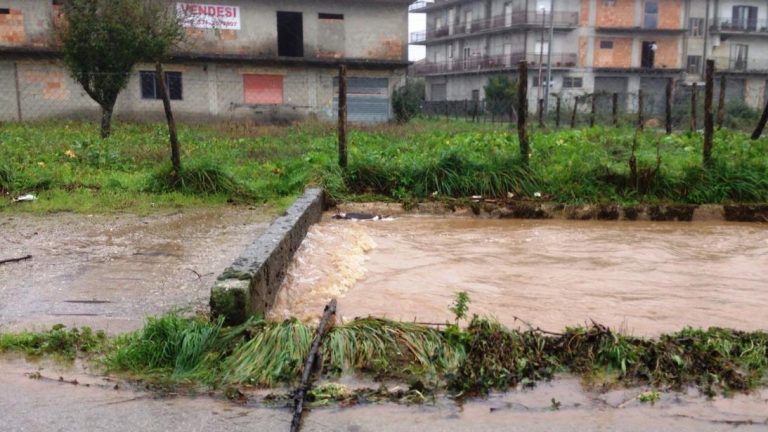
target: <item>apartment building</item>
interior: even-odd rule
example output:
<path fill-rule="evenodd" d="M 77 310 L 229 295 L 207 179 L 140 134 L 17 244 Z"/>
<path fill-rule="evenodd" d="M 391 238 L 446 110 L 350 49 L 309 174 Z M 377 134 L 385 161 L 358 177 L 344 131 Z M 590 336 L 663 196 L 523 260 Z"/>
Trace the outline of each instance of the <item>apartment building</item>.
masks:
<path fill-rule="evenodd" d="M 426 44 L 426 59 L 415 66 L 416 73 L 426 78 L 429 100 L 449 100 L 482 99 L 484 86 L 490 77 L 499 74 L 515 74 L 519 60 L 528 61 L 531 109 L 545 93 L 547 65 L 552 70 L 549 92 L 567 98 L 597 92 L 619 93 L 627 109 L 636 108 L 637 99 L 629 96 L 643 90 L 651 104 L 663 105 L 666 84 L 671 77 L 682 85 L 701 81 L 705 59 L 715 59 L 718 72 L 729 75 L 727 98 L 743 99 L 756 108 L 765 102 L 768 73 L 768 2 L 764 0 L 437 0 L 433 2 L 416 2 L 411 5 L 411 12 L 427 14 L 427 31 L 410 34 L 411 43 Z"/>
<path fill-rule="evenodd" d="M 371 0 L 364 2 L 352 0 L 205 0 L 168 3 L 183 20 L 187 36 L 165 66 L 174 112 L 182 119 L 224 119 L 287 120 L 311 116 L 332 120 L 336 114 L 338 64 L 348 66 L 348 114 L 351 121 L 386 121 L 391 117 L 390 96 L 393 90 L 404 82 L 407 66 L 408 0 Z M 26 120 L 59 117 L 96 116 L 99 108 L 70 77 L 59 61 L 59 52 L 53 24 L 61 12 L 61 0 L 0 0 L 0 120 Z M 163 107 L 158 103 L 153 64 L 137 66 L 128 86 L 118 98 L 115 114 L 118 118 L 160 118 Z"/>

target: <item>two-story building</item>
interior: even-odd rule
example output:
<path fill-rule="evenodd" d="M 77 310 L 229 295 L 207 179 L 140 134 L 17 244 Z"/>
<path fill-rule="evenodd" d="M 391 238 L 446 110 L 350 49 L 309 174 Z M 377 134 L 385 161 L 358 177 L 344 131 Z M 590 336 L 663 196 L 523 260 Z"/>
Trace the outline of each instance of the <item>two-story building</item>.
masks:
<path fill-rule="evenodd" d="M 180 118 L 203 119 L 298 119 L 312 116 L 331 120 L 336 114 L 338 64 L 348 66 L 349 119 L 353 121 L 385 121 L 391 117 L 390 96 L 393 90 L 404 82 L 407 65 L 408 0 L 372 0 L 364 2 L 352 0 L 205 0 L 206 4 L 197 1 L 169 2 L 185 25 L 186 37 L 165 65 L 174 111 Z M 54 27 L 61 8 L 59 0 L 0 0 L 0 120 L 23 120 L 62 117 L 94 116 L 99 108 L 71 78 L 60 62 Z M 161 115 L 162 107 L 158 105 L 153 64 L 137 66 L 128 86 L 118 98 L 115 115 L 119 118 L 144 118 Z"/>
<path fill-rule="evenodd" d="M 718 72 L 729 74 L 727 98 L 746 100 L 753 107 L 761 106 L 765 101 L 768 60 L 768 2 L 760 0 L 438 0 L 416 2 L 411 5 L 411 12 L 427 14 L 427 31 L 411 33 L 411 43 L 426 44 L 426 59 L 416 65 L 416 72 L 426 78 L 429 100 L 467 100 L 483 98 L 483 87 L 491 76 L 502 73 L 515 74 L 518 62 L 524 59 L 529 63 L 531 106 L 544 95 L 547 66 L 551 71 L 550 92 L 567 98 L 595 92 L 620 93 L 628 109 L 636 106 L 637 100 L 630 96 L 642 89 L 650 104 L 663 105 L 665 86 L 670 77 L 681 83 L 701 82 L 705 59 L 715 59 Z"/>

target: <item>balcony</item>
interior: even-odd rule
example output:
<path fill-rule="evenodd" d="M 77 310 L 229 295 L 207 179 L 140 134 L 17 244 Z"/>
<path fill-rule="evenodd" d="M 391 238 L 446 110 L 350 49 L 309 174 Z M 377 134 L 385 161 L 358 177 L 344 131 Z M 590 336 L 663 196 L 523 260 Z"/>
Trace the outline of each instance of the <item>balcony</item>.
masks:
<path fill-rule="evenodd" d="M 516 70 L 520 61 L 527 60 L 529 67 L 538 67 L 540 55 L 533 53 L 514 53 L 510 55 L 482 56 L 474 56 L 466 59 L 452 60 L 441 62 L 428 62 L 418 63 L 414 65 L 416 74 L 421 75 L 470 73 L 479 72 L 493 71 Z M 552 68 L 559 69 L 571 68 L 576 66 L 577 56 L 575 53 L 552 53 L 551 58 Z M 543 55 L 543 66 L 547 66 L 547 55 Z"/>
<path fill-rule="evenodd" d="M 514 29 L 527 29 L 544 25 L 548 26 L 551 18 L 556 30 L 572 29 L 578 26 L 579 20 L 579 12 L 554 12 L 554 14 L 537 12 L 516 12 L 509 14 L 493 16 L 489 19 L 480 19 L 456 24 L 452 27 L 444 26 L 437 28 L 429 28 L 425 31 L 410 33 L 410 43 L 417 44 L 433 42 L 442 40 Z"/>
<path fill-rule="evenodd" d="M 734 20 L 730 18 L 719 18 L 714 20 L 709 30 L 714 33 L 727 34 L 759 34 L 768 35 L 768 20 L 762 19 L 740 19 Z"/>
<path fill-rule="evenodd" d="M 419 1 L 415 1 L 409 5 L 409 12 L 413 12 L 418 11 L 424 8 L 433 3 L 425 0 L 421 0 Z"/>
<path fill-rule="evenodd" d="M 661 28 L 650 26 L 615 26 L 617 27 L 609 26 L 596 26 L 595 31 L 603 33 L 620 33 L 624 34 L 629 33 L 650 33 L 656 35 L 680 35 L 686 33 L 688 30 L 682 27 L 676 28 Z"/>
<path fill-rule="evenodd" d="M 768 59 L 753 59 L 746 56 L 744 57 L 715 57 L 715 70 L 719 72 L 739 73 L 743 73 L 747 74 L 752 73 L 759 73 L 761 74 L 768 73 Z"/>

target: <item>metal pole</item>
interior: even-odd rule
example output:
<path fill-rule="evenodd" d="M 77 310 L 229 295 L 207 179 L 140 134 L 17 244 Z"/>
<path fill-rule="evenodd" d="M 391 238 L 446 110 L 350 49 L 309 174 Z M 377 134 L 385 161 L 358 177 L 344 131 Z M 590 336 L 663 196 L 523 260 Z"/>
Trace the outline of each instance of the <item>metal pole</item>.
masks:
<path fill-rule="evenodd" d="M 542 27 L 540 43 L 540 52 L 538 70 L 538 79 L 537 100 L 541 100 L 541 93 L 543 73 L 543 63 L 544 47 L 543 45 L 546 27 L 546 15 L 545 11 L 546 9 L 542 7 L 541 9 L 542 13 Z"/>
<path fill-rule="evenodd" d="M 548 113 L 549 92 L 550 87 L 552 70 L 551 69 L 551 61 L 553 45 L 554 21 L 554 0 L 550 0 L 550 18 L 549 41 L 548 47 L 547 66 L 547 85 L 545 88 L 544 106 L 544 110 Z"/>
<path fill-rule="evenodd" d="M 710 0 L 706 0 L 705 19 L 703 46 L 703 51 L 701 69 L 701 73 L 703 76 L 707 58 L 707 51 L 709 32 L 710 24 L 709 19 L 710 21 Z"/>

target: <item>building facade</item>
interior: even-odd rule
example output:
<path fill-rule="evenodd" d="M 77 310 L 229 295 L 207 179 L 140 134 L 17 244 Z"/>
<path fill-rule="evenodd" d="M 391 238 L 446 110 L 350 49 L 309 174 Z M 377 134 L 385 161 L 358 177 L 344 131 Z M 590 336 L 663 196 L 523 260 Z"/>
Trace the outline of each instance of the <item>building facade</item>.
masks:
<path fill-rule="evenodd" d="M 663 105 L 666 82 L 673 77 L 680 86 L 702 81 L 705 59 L 715 59 L 717 73 L 728 75 L 727 99 L 743 100 L 755 108 L 766 103 L 766 81 L 768 77 L 768 0 L 436 0 L 432 2 L 414 2 L 410 11 L 427 15 L 427 31 L 411 34 L 411 43 L 426 44 L 426 59 L 415 66 L 416 74 L 426 77 L 428 100 L 483 100 L 483 88 L 490 77 L 500 74 L 515 74 L 520 60 L 526 60 L 529 65 L 529 92 L 532 110 L 545 93 L 547 65 L 551 70 L 550 93 L 568 99 L 578 95 L 596 93 L 619 93 L 627 109 L 636 108 L 637 99 L 632 97 L 641 89 L 651 104 Z"/>
<path fill-rule="evenodd" d="M 165 66 L 174 112 L 180 118 L 213 119 L 292 120 L 311 116 L 331 120 L 336 114 L 338 64 L 348 66 L 349 119 L 353 121 L 385 121 L 391 117 L 390 94 L 404 81 L 407 67 L 408 0 L 336 1 L 301 0 L 205 0 L 168 3 L 184 21 L 186 37 Z M 0 0 L 0 121 L 92 116 L 98 115 L 98 107 L 70 77 L 59 61 L 54 25 L 60 14 L 60 0 Z M 136 67 L 127 88 L 118 97 L 115 112 L 117 118 L 159 118 L 163 112 L 158 100 L 152 64 Z"/>

